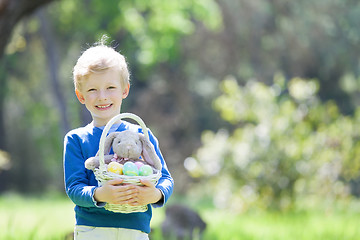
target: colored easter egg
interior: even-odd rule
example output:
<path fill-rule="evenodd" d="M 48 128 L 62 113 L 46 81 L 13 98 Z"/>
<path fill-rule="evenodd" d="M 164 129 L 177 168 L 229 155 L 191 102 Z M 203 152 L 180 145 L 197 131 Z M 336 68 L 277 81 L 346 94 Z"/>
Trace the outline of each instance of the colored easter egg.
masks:
<path fill-rule="evenodd" d="M 152 174 L 153 174 L 153 170 L 151 166 L 147 165 L 144 165 L 140 167 L 139 171 L 139 175 L 142 176 L 148 176 Z"/>
<path fill-rule="evenodd" d="M 110 162 L 107 168 L 108 172 L 116 173 L 117 174 L 121 175 L 123 172 L 123 165 L 117 162 Z"/>
<path fill-rule="evenodd" d="M 135 162 L 135 164 L 139 170 L 144 164 L 145 163 L 140 162 Z"/>
<path fill-rule="evenodd" d="M 139 175 L 139 171 L 136 165 L 132 162 L 126 162 L 123 167 L 123 174 L 129 176 L 137 176 Z"/>

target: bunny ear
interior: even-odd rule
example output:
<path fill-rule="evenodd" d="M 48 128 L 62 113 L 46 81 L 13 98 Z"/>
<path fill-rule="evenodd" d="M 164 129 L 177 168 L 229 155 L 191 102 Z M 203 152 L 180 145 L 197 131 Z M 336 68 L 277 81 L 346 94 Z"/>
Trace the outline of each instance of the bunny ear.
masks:
<path fill-rule="evenodd" d="M 141 142 L 142 142 L 142 155 L 144 159 L 144 161 L 156 168 L 156 169 L 161 170 L 162 168 L 161 162 L 158 156 L 155 151 L 153 146 L 148 139 L 146 139 L 144 135 L 139 133 L 139 137 Z"/>
<path fill-rule="evenodd" d="M 117 134 L 120 132 L 115 132 L 111 133 L 106 137 L 104 145 L 104 155 L 108 155 L 110 152 L 111 147 L 114 140 L 117 136 Z"/>

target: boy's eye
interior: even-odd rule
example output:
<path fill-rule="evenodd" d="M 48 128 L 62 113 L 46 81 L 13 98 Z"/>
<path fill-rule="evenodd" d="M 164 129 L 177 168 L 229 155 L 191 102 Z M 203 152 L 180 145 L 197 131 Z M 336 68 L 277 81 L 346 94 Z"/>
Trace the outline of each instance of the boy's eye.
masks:
<path fill-rule="evenodd" d="M 109 86 L 108 89 L 115 89 L 117 87 L 113 86 Z"/>
<path fill-rule="evenodd" d="M 88 92 L 96 91 L 96 89 L 94 88 L 90 88 L 92 89 L 88 89 Z"/>

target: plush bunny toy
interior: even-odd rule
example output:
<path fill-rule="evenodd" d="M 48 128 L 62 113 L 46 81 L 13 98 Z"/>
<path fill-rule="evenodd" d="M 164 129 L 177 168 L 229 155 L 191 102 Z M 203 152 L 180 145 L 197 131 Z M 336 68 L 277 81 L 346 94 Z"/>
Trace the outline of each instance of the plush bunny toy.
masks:
<path fill-rule="evenodd" d="M 147 140 L 143 134 L 135 132 L 128 130 L 120 132 L 114 132 L 108 135 L 105 140 L 104 149 L 104 158 L 105 164 L 115 161 L 122 163 L 129 161 L 136 161 L 143 160 L 148 164 L 156 169 L 160 170 L 162 167 L 160 160 L 155 151 L 152 144 Z M 94 169 L 99 167 L 99 157 L 97 152 L 96 157 L 91 157 L 85 161 L 85 167 L 90 170 L 94 170 Z M 114 154 L 109 154 L 111 148 L 112 146 Z"/>

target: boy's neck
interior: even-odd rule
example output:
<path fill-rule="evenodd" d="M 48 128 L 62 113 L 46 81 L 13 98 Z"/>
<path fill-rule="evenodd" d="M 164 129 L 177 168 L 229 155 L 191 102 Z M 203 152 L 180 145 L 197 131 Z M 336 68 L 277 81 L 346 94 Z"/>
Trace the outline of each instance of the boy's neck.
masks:
<path fill-rule="evenodd" d="M 94 126 L 92 127 L 104 128 L 105 127 L 107 123 L 105 124 L 95 124 L 95 122 L 93 121 L 88 125 Z M 118 125 L 119 126 L 122 122 L 122 120 L 119 120 L 115 122 L 114 121 L 113 125 Z"/>

